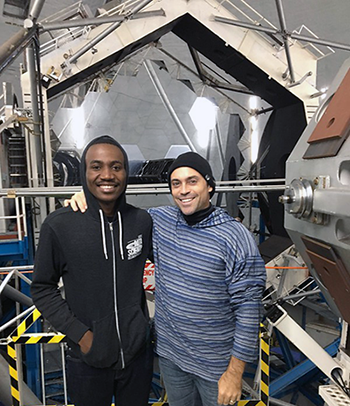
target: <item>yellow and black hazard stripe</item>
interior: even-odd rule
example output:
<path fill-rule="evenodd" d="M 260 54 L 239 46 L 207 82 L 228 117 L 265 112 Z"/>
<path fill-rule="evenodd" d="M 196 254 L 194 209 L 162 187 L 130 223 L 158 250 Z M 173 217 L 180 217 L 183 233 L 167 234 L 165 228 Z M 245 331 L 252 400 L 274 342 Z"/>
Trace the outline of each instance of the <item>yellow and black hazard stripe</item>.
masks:
<path fill-rule="evenodd" d="M 41 314 L 38 309 L 34 309 L 34 311 L 21 323 L 19 325 L 13 332 L 10 336 L 14 342 L 16 342 L 20 336 L 26 332 L 31 326 L 41 315 Z"/>
<path fill-rule="evenodd" d="M 44 334 L 40 335 L 34 334 L 29 334 L 27 335 L 23 335 L 17 338 L 15 342 L 17 343 L 15 344 L 52 344 L 59 343 L 65 341 L 66 337 L 65 335 L 59 334 Z"/>
<path fill-rule="evenodd" d="M 19 406 L 20 404 L 19 384 L 18 379 L 17 363 L 17 359 L 15 345 L 12 341 L 7 346 L 7 352 L 9 356 L 9 368 L 11 387 L 12 405 L 15 406 Z"/>
<path fill-rule="evenodd" d="M 267 333 L 263 324 L 261 323 L 259 337 L 260 335 L 260 399 L 256 400 L 241 400 L 237 402 L 237 406 L 267 406 L 269 402 L 269 362 L 270 342 L 270 338 Z"/>
<path fill-rule="evenodd" d="M 268 405 L 269 397 L 269 369 L 270 347 L 270 338 L 265 330 L 260 332 L 260 346 L 261 344 L 260 353 L 260 366 L 261 370 L 260 393 L 260 397 L 264 404 L 264 405 Z"/>
<path fill-rule="evenodd" d="M 13 332 L 8 339 L 7 351 L 9 356 L 9 370 L 11 385 L 12 406 L 19 406 L 20 402 L 19 385 L 17 365 L 17 357 L 15 344 L 26 344 L 49 343 L 59 343 L 65 340 L 66 336 L 61 334 L 24 334 L 41 315 L 41 314 L 36 308 Z"/>

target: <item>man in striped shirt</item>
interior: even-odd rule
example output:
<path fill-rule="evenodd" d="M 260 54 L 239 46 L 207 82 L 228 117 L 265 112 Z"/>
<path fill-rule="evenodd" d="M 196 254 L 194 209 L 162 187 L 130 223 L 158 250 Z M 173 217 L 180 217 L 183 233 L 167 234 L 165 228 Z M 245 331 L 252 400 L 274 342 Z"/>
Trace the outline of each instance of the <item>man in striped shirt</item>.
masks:
<path fill-rule="evenodd" d="M 234 404 L 241 396 L 242 379 L 245 363 L 255 361 L 258 350 L 258 334 L 262 308 L 261 301 L 266 276 L 264 264 L 252 237 L 247 229 L 223 210 L 212 205 L 210 199 L 215 191 L 215 183 L 209 163 L 197 153 L 189 152 L 179 156 L 169 169 L 168 176 L 169 184 L 176 207 L 162 207 L 149 210 L 153 220 L 153 242 L 156 284 L 155 318 L 156 336 L 156 348 L 170 406 L 208 406 Z"/>
<path fill-rule="evenodd" d="M 241 397 L 242 377 L 246 363 L 254 361 L 257 357 L 259 324 L 262 316 L 262 295 L 265 288 L 266 272 L 257 247 L 250 233 L 240 222 L 229 216 L 225 210 L 212 205 L 210 200 L 215 192 L 215 183 L 209 163 L 197 153 L 189 152 L 179 156 L 169 168 L 168 181 L 176 207 L 160 207 L 149 209 L 153 222 L 153 244 L 156 286 L 155 312 L 156 346 L 161 372 L 165 385 L 170 406 L 209 406 L 234 404 Z M 84 204 L 78 197 L 79 206 L 84 212 Z"/>

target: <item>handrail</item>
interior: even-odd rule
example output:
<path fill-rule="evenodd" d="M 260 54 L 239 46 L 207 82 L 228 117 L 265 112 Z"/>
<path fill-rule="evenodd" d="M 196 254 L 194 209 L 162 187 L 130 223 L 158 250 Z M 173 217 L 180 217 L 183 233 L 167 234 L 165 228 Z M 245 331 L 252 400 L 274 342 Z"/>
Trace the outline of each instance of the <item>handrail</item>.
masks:
<path fill-rule="evenodd" d="M 16 219 L 17 231 L 17 236 L 19 241 L 22 241 L 26 236 L 27 238 L 27 229 L 25 209 L 25 204 L 24 197 L 22 196 L 17 196 L 13 197 L 7 196 L 1 196 L 4 198 L 11 199 L 15 199 L 15 215 L 8 215 L 0 216 L 0 220 L 9 220 Z M 0 243 L 1 245 L 1 240 Z"/>

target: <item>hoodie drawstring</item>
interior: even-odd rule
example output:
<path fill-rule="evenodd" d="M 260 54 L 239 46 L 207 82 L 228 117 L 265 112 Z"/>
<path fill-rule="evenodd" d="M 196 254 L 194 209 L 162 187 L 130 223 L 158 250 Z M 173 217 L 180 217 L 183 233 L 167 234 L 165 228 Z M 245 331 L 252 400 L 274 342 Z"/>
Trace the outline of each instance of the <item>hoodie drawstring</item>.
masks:
<path fill-rule="evenodd" d="M 105 226 L 104 221 L 104 217 L 102 209 L 99 209 L 100 218 L 101 226 L 102 237 L 103 245 L 103 249 L 106 261 L 107 259 L 108 261 L 108 255 L 106 241 Z"/>
<path fill-rule="evenodd" d="M 119 242 L 121 258 L 123 260 L 124 260 L 123 243 L 123 239 L 122 241 L 123 236 L 122 229 L 122 221 L 121 214 L 118 210 L 118 214 L 119 230 Z"/>
<path fill-rule="evenodd" d="M 105 254 L 105 259 L 108 260 L 108 254 L 106 240 L 104 217 L 104 215 L 102 209 L 99 209 L 101 228 L 102 237 L 104 256 Z M 124 260 L 123 241 L 123 236 L 122 221 L 121 214 L 118 210 L 119 235 L 119 244 L 121 259 Z"/>

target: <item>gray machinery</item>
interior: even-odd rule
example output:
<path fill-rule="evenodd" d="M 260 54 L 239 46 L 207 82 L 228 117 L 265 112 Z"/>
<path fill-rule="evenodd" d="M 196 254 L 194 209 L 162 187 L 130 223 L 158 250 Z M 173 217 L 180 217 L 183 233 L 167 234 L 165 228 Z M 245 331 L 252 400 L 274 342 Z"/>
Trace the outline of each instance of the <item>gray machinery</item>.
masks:
<path fill-rule="evenodd" d="M 342 378 L 331 372 L 327 374 L 342 385 L 338 378 L 349 387 L 349 359 L 350 343 L 348 327 L 350 320 L 350 206 L 350 140 L 348 136 L 350 132 L 350 60 L 346 60 L 328 91 L 326 98 L 307 127 L 287 161 L 286 174 L 286 192 L 280 199 L 286 208 L 285 226 L 289 234 L 317 282 L 333 312 L 343 321 L 342 337 L 339 351 L 336 359 L 344 372 Z M 320 394 L 329 405 L 340 405 L 344 395 L 333 385 L 320 388 Z M 274 323 L 279 329 L 279 323 L 284 324 L 282 314 L 274 316 Z M 291 329 L 284 330 L 287 337 L 292 335 Z M 315 353 L 312 347 L 306 350 L 307 354 Z M 301 337 L 294 337 L 298 343 Z M 322 355 L 317 360 L 322 363 Z"/>

